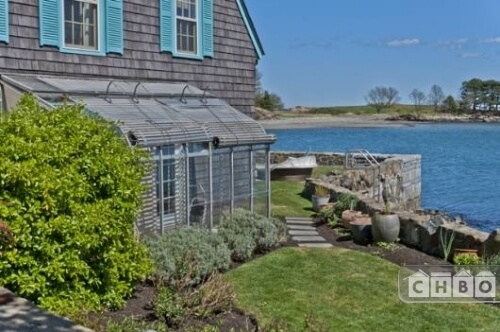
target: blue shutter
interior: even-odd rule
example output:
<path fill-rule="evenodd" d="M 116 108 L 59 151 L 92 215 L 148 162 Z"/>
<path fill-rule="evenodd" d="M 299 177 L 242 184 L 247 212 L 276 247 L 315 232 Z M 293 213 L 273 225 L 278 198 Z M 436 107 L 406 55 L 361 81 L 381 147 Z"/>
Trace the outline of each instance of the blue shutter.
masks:
<path fill-rule="evenodd" d="M 7 42 L 9 41 L 9 17 L 8 4 L 8 0 L 0 0 L 0 41 Z"/>
<path fill-rule="evenodd" d="M 174 31 L 173 4 L 173 0 L 160 0 L 160 51 L 170 52 L 174 52 Z"/>
<path fill-rule="evenodd" d="M 124 45 L 123 26 L 123 0 L 106 0 L 106 15 L 105 19 L 106 23 L 106 52 L 110 53 L 114 53 L 123 54 Z"/>
<path fill-rule="evenodd" d="M 213 57 L 214 53 L 214 48 L 213 25 L 213 0 L 202 0 L 202 48 L 203 56 L 209 57 Z"/>
<path fill-rule="evenodd" d="M 40 30 L 40 42 L 41 46 L 60 46 L 60 35 L 62 27 L 61 22 L 61 13 L 60 0 L 39 0 Z"/>

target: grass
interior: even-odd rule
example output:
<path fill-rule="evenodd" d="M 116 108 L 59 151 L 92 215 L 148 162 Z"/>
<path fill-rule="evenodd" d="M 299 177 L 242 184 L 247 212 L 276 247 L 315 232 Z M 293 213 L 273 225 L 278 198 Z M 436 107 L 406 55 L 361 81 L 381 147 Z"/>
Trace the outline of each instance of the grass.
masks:
<path fill-rule="evenodd" d="M 290 330 L 303 331 L 305 317 L 313 313 L 317 324 L 329 331 L 497 331 L 500 323 L 500 311 L 494 307 L 482 304 L 405 304 L 399 300 L 397 287 L 399 266 L 370 254 L 338 248 L 316 250 L 312 249 L 285 248 L 241 266 L 228 274 L 236 292 L 239 306 L 255 314 L 261 323 L 268 324 L 276 320 L 290 323 Z"/>
<path fill-rule="evenodd" d="M 313 213 L 311 201 L 301 195 L 304 187 L 304 181 L 297 182 L 285 181 L 271 181 L 271 209 L 273 216 L 277 217 L 292 216 L 298 216 L 309 217 Z"/>
<path fill-rule="evenodd" d="M 304 181 L 293 182 L 289 181 L 271 181 L 271 201 L 272 207 L 271 207 L 273 216 L 278 217 L 288 216 L 303 217 L 310 217 L 313 213 L 311 201 L 302 195 L 302 192 L 304 188 Z M 313 170 L 312 177 L 317 177 L 328 174 L 333 170 L 338 170 L 342 169 L 342 166 L 318 166 Z"/>

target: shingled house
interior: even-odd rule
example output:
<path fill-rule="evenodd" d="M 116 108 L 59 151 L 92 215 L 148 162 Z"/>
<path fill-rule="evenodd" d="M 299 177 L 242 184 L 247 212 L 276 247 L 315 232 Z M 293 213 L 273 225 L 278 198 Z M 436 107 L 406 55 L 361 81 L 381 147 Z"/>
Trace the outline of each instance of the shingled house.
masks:
<path fill-rule="evenodd" d="M 15 104 L 21 92 L 32 92 L 48 109 L 63 102 L 85 102 L 88 111 L 112 120 L 130 145 L 140 145 L 150 151 L 156 164 L 154 172 L 146 179 L 150 189 L 146 195 L 144 211 L 137 224 L 142 232 L 160 232 L 179 224 L 202 224 L 215 228 L 223 212 L 242 207 L 269 215 L 269 148 L 275 139 L 250 117 L 253 111 L 255 91 L 256 63 L 263 54 L 262 46 L 243 0 L 0 0 L 0 80 L 2 107 L 5 111 Z"/>

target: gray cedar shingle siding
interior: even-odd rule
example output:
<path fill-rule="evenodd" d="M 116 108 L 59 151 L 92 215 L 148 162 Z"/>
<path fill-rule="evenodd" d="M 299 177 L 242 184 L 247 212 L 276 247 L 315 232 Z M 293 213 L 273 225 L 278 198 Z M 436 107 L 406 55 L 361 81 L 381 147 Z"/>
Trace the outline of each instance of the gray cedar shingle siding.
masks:
<path fill-rule="evenodd" d="M 214 59 L 193 60 L 174 58 L 169 53 L 160 53 L 159 30 L 159 0 L 124 0 L 124 55 L 90 56 L 62 53 L 51 47 L 39 47 L 38 0 L 9 0 L 10 24 L 10 41 L 8 45 L 0 44 L 0 72 L 28 72 L 35 71 L 41 74 L 81 76 L 93 76 L 149 80 L 166 80 L 187 81 L 225 100 L 237 109 L 250 115 L 253 109 L 255 90 L 255 80 L 257 55 L 235 0 L 214 0 Z"/>

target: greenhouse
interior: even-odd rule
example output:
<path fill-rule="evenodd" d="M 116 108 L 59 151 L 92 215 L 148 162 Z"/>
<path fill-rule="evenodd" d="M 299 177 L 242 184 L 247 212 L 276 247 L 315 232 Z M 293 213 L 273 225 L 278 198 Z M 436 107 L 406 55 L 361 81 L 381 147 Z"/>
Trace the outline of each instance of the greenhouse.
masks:
<path fill-rule="evenodd" d="M 223 214 L 230 213 L 237 208 L 243 208 L 270 216 L 270 203 L 269 150 L 276 137 L 268 134 L 256 121 L 241 113 L 223 101 L 187 83 L 113 81 L 101 79 L 89 79 L 44 76 L 2 75 L 0 79 L 3 107 L 7 109 L 15 103 L 22 92 L 33 93 L 41 103 L 48 107 L 54 107 L 63 103 L 83 103 L 90 115 L 96 114 L 115 123 L 119 132 L 130 146 L 139 146 L 151 152 L 153 164 L 152 171 L 144 181 L 148 186 L 144 199 L 143 210 L 137 221 L 137 228 L 142 233 L 162 233 L 179 225 L 198 225 L 216 229 Z"/>

